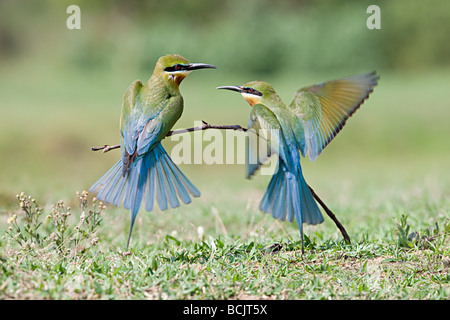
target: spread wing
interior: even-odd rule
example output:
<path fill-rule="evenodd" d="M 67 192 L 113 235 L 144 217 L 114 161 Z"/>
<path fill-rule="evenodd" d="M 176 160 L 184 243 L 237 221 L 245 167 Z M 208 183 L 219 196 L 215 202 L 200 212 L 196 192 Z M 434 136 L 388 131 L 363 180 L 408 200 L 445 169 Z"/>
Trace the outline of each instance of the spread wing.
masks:
<path fill-rule="evenodd" d="M 282 159 L 285 155 L 280 149 L 280 143 L 281 127 L 274 113 L 262 104 L 255 104 L 251 110 L 247 133 L 248 137 L 247 143 L 246 162 L 246 175 L 249 179 L 255 172 L 273 153 L 278 153 Z"/>
<path fill-rule="evenodd" d="M 347 119 L 356 111 L 373 90 L 373 88 L 377 83 L 379 76 L 374 72 L 370 73 L 341 79 L 322 83 L 307 87 L 302 88 L 297 91 L 289 107 L 300 119 L 303 127 L 303 132 L 300 127 L 296 129 L 296 135 L 301 152 L 304 157 L 308 154 L 312 162 L 320 155 L 323 150 L 340 131 L 345 124 Z"/>

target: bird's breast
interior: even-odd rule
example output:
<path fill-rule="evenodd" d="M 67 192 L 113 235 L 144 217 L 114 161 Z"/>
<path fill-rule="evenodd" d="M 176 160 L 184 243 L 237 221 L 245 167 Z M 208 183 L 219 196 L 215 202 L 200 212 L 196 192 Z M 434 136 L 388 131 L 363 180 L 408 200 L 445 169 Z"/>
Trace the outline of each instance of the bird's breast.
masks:
<path fill-rule="evenodd" d="M 242 95 L 247 102 L 252 106 L 258 103 L 259 103 L 260 99 L 259 97 L 251 94 L 242 93 Z"/>

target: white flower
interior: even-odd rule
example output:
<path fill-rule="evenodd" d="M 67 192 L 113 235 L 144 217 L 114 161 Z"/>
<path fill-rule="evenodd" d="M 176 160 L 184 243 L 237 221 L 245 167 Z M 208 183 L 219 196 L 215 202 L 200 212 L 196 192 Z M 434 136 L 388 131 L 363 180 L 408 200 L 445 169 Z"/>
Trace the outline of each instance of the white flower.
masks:
<path fill-rule="evenodd" d="M 7 223 L 10 224 L 14 222 L 16 219 L 17 217 L 14 213 L 14 215 L 8 218 Z"/>

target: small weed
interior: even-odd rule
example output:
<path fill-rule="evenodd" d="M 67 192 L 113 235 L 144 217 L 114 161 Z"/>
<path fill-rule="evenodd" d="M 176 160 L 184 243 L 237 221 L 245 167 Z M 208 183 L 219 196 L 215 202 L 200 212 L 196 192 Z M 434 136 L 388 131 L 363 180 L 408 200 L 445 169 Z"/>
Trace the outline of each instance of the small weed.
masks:
<path fill-rule="evenodd" d="M 95 197 L 92 201 L 92 208 L 89 208 L 88 197 L 88 193 L 84 191 L 81 194 L 77 192 L 77 196 L 81 212 L 79 222 L 72 228 L 69 220 L 72 215 L 72 208 L 65 205 L 62 199 L 52 206 L 50 212 L 47 213 L 45 209 L 40 207 L 34 198 L 22 192 L 17 197 L 19 204 L 20 210 L 8 218 L 8 222 L 9 226 L 4 237 L 7 241 L 8 245 L 18 253 L 28 253 L 35 250 L 56 251 L 60 254 L 65 254 L 78 255 L 84 253 L 91 247 L 95 246 L 99 240 L 97 236 L 97 228 L 101 222 L 101 213 L 106 208 L 101 201 L 99 203 Z"/>
<path fill-rule="evenodd" d="M 410 225 L 407 221 L 409 215 L 402 215 L 400 218 L 399 224 L 397 224 L 398 238 L 398 245 L 403 248 L 410 249 L 416 247 L 420 249 L 429 249 L 433 251 L 438 251 L 445 243 L 446 238 L 450 235 L 450 219 L 447 219 L 444 223 L 442 229 L 437 222 L 433 225 L 427 228 L 421 232 L 415 231 L 411 231 Z"/>

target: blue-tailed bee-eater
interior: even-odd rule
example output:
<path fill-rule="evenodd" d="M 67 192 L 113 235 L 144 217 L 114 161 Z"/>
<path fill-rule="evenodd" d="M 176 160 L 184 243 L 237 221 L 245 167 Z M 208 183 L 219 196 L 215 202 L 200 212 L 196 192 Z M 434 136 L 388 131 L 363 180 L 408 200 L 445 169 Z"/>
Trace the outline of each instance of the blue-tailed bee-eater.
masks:
<path fill-rule="evenodd" d="M 124 94 L 120 122 L 120 135 L 121 159 L 103 176 L 91 186 L 90 192 L 98 192 L 96 198 L 119 207 L 123 202 L 125 208 L 131 210 L 131 221 L 127 244 L 128 248 L 134 223 L 142 201 L 145 199 L 145 209 L 149 211 L 153 210 L 155 198 L 161 210 L 166 210 L 169 205 L 173 208 L 180 206 L 179 198 L 185 205 L 191 202 L 191 196 L 199 197 L 200 193 L 171 159 L 160 143 L 182 115 L 183 107 L 183 98 L 179 89 L 180 83 L 191 71 L 206 68 L 217 68 L 213 65 L 201 63 L 191 63 L 185 58 L 179 55 L 173 54 L 160 57 L 148 82 L 144 84 L 139 80 L 134 81 Z"/>
<path fill-rule="evenodd" d="M 322 83 L 302 88 L 297 91 L 292 102 L 288 106 L 284 103 L 269 83 L 261 81 L 253 81 L 240 86 L 223 86 L 217 88 L 231 90 L 239 92 L 251 106 L 250 118 L 248 123 L 249 141 L 247 145 L 247 154 L 246 175 L 249 179 L 266 159 L 273 154 L 278 154 L 278 169 L 272 177 L 260 203 L 260 209 L 283 221 L 287 218 L 291 222 L 296 220 L 299 228 L 302 244 L 302 253 L 304 253 L 303 230 L 303 223 L 314 225 L 323 223 L 323 217 L 303 176 L 300 161 L 300 154 L 304 157 L 308 155 L 313 162 L 331 141 L 341 130 L 350 116 L 356 111 L 373 90 L 379 78 L 375 73 L 375 72 Z M 264 136 L 267 153 L 261 155 L 260 139 L 250 139 L 251 134 Z"/>

